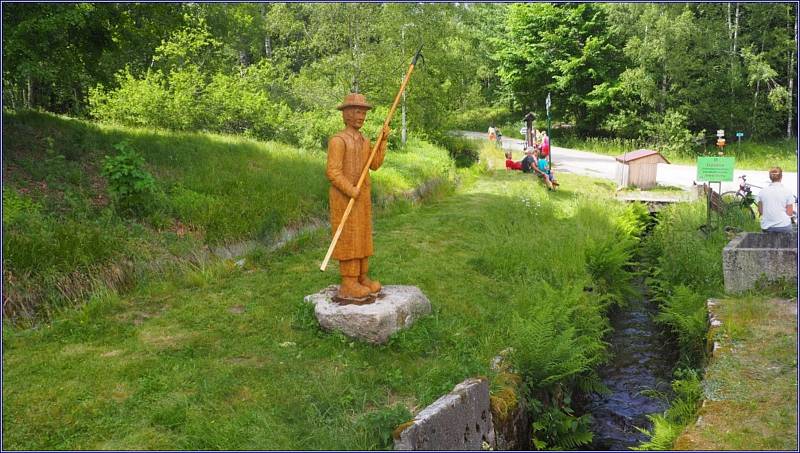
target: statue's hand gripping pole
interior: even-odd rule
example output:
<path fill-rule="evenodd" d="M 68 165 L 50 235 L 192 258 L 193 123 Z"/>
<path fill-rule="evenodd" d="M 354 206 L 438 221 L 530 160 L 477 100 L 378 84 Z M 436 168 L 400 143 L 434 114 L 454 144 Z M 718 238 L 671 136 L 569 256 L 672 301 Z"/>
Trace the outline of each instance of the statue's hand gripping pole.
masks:
<path fill-rule="evenodd" d="M 419 57 L 421 57 L 421 46 L 413 58 L 398 92 L 386 118 L 378 138 L 361 173 L 360 177 L 356 185 L 356 189 L 360 189 L 367 175 L 372 161 L 383 141 L 386 141 L 386 132 L 395 112 L 399 102 L 416 64 Z M 320 267 L 321 272 L 325 270 L 341 234 L 355 202 L 355 198 L 351 197 L 330 245 L 328 249 L 325 257 Z"/>

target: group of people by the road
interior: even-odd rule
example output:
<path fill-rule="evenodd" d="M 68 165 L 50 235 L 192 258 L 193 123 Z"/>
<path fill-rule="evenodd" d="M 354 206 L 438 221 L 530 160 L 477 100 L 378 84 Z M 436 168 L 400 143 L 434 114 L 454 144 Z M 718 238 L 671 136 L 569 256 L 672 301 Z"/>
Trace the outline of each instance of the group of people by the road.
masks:
<path fill-rule="evenodd" d="M 524 156 L 522 160 L 518 161 L 513 160 L 512 151 L 505 151 L 505 165 L 507 170 L 519 170 L 525 173 L 535 173 L 543 178 L 548 188 L 552 190 L 558 184 L 549 163 L 550 147 L 550 141 L 546 132 L 539 132 L 535 130 L 532 133 L 532 145 L 526 144 L 523 150 Z M 489 139 L 492 140 L 493 134 L 499 134 L 498 130 L 493 127 L 489 127 Z"/>
<path fill-rule="evenodd" d="M 757 197 L 762 232 L 792 233 L 794 220 L 796 216 L 794 209 L 796 198 L 791 191 L 781 184 L 783 170 L 779 167 L 772 167 L 769 171 L 770 185 L 761 190 Z M 505 151 L 505 166 L 507 170 L 518 170 L 524 173 L 536 173 L 543 178 L 549 189 L 553 189 L 558 184 L 549 163 L 550 141 L 546 132 L 539 132 L 534 129 L 531 134 L 533 145 L 526 143 L 523 149 L 524 156 L 521 161 L 513 160 L 512 151 Z M 502 148 L 502 136 L 498 128 L 493 125 L 488 129 L 488 137 L 491 142 L 496 142 Z"/>

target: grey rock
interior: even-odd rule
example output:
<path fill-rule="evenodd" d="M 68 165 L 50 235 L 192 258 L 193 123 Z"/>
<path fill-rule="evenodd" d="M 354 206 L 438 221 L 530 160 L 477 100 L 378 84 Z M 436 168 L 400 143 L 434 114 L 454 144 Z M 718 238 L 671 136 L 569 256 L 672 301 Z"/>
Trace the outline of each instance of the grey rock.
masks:
<path fill-rule="evenodd" d="M 795 233 L 786 234 L 778 233 L 740 233 L 726 245 L 722 254 L 725 291 L 729 293 L 739 293 L 754 287 L 756 281 L 763 275 L 769 280 L 773 281 L 784 277 L 789 281 L 797 281 L 797 237 Z"/>
<path fill-rule="evenodd" d="M 495 437 L 489 403 L 489 386 L 486 380 L 473 378 L 456 385 L 453 391 L 443 396 L 415 416 L 413 423 L 400 433 L 399 439 L 395 439 L 395 450 L 481 450 L 487 446 L 493 448 L 495 444 Z"/>
<path fill-rule="evenodd" d="M 315 305 L 315 315 L 322 328 L 329 331 L 339 331 L 348 336 L 372 343 L 379 344 L 387 342 L 390 336 L 401 329 L 409 327 L 419 318 L 431 312 L 431 304 L 427 297 L 416 286 L 396 285 L 384 286 L 380 294 L 374 302 L 366 305 L 341 305 L 332 301 L 338 290 L 338 285 L 332 285 L 316 293 L 305 297 L 305 301 Z"/>

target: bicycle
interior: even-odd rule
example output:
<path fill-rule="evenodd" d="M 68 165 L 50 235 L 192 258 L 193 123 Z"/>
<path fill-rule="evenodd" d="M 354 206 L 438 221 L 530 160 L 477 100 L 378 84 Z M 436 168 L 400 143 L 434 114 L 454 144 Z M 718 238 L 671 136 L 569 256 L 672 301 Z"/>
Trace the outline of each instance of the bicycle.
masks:
<path fill-rule="evenodd" d="M 755 219 L 755 212 L 753 207 L 756 203 L 754 195 L 752 193 L 752 188 L 757 188 L 761 189 L 762 187 L 749 184 L 746 179 L 746 175 L 739 176 L 739 189 L 736 191 L 729 191 L 722 193 L 720 197 L 723 205 L 722 216 L 727 220 L 734 222 L 737 226 L 745 222 Z"/>

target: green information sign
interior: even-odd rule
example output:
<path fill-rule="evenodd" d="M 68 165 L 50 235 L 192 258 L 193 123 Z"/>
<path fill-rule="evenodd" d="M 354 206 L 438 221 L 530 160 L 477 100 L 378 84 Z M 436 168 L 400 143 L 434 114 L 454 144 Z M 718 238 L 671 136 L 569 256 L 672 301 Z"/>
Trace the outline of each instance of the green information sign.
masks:
<path fill-rule="evenodd" d="M 726 182 L 733 181 L 733 173 L 735 162 L 735 157 L 698 157 L 697 162 L 697 180 L 711 182 Z"/>

